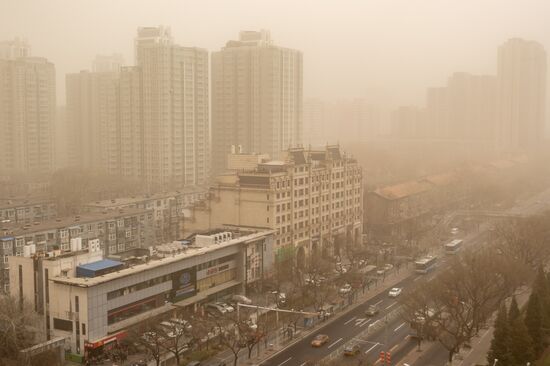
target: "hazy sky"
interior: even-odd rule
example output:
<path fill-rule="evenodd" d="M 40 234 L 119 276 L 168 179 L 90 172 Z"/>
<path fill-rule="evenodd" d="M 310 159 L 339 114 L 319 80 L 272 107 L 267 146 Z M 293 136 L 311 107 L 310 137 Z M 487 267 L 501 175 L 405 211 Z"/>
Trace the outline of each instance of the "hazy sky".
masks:
<path fill-rule="evenodd" d="M 90 68 L 91 61 L 96 54 L 123 53 L 127 64 L 133 64 L 133 41 L 138 26 L 170 25 L 176 42 L 182 45 L 203 47 L 211 51 L 221 48 L 227 40 L 236 38 L 240 30 L 269 29 L 277 44 L 299 49 L 304 52 L 304 96 L 309 97 L 334 98 L 366 97 L 386 100 L 393 104 L 423 104 L 425 87 L 443 85 L 451 72 L 496 73 L 496 47 L 510 37 L 519 37 L 540 41 L 550 52 L 550 0 L 388 0 L 326 1 L 274 0 L 270 1 L 226 0 L 168 1 L 156 0 L 0 0 L 0 39 L 10 39 L 16 36 L 24 37 L 31 43 L 33 55 L 46 57 L 55 63 L 58 76 L 59 104 L 64 104 L 64 78 L 66 73 Z"/>

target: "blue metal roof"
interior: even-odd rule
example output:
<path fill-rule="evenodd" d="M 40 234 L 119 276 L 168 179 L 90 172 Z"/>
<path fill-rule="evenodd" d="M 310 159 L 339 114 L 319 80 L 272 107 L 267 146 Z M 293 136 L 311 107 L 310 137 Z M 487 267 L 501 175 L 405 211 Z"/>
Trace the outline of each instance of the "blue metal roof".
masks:
<path fill-rule="evenodd" d="M 16 239 L 13 237 L 10 236 L 6 237 L 0 237 L 0 241 L 10 241 Z"/>
<path fill-rule="evenodd" d="M 80 265 L 77 267 L 79 267 L 93 271 L 97 271 L 111 268 L 123 265 L 123 263 L 121 262 L 109 259 L 105 259 L 98 261 Z"/>

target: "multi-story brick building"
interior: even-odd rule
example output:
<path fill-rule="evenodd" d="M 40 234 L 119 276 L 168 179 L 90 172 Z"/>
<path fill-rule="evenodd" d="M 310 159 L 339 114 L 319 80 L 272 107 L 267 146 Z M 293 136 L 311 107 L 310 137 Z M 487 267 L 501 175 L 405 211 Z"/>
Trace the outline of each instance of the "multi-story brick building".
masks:
<path fill-rule="evenodd" d="M 187 186 L 178 191 L 157 193 L 155 194 L 121 198 L 92 202 L 85 205 L 84 209 L 89 212 L 99 212 L 132 208 L 150 210 L 153 212 L 155 239 L 158 244 L 183 238 L 183 220 L 186 208 L 190 207 L 193 203 L 203 198 L 206 194 L 207 190 L 203 188 L 195 186 Z"/>
<path fill-rule="evenodd" d="M 23 225 L 19 223 L 0 223 L 0 254 L 2 269 L 0 276 L 0 283 L 5 292 L 9 289 L 9 280 L 8 276 L 9 264 L 9 256 L 25 256 L 25 247 L 32 253 L 51 253 L 55 251 L 61 253 L 71 251 L 71 239 L 81 238 L 81 249 L 87 249 L 89 240 L 99 239 L 99 245 L 105 255 L 110 255 L 136 248 L 145 248 L 155 243 L 153 228 L 153 212 L 141 209 L 128 209 L 116 211 L 106 211 L 102 213 L 90 213 L 72 217 L 59 218 L 38 223 Z"/>
<path fill-rule="evenodd" d="M 27 224 L 37 222 L 47 221 L 55 218 L 57 214 L 57 205 L 53 200 L 44 198 L 11 198 L 9 199 L 0 199 L 0 221 L 7 223 L 23 223 Z"/>
<path fill-rule="evenodd" d="M 258 164 L 255 169 L 218 177 L 218 182 L 210 188 L 208 198 L 193 207 L 190 217 L 185 224 L 185 230 L 205 229 L 226 224 L 270 228 L 276 230 L 275 239 L 276 259 L 285 260 L 296 256 L 297 264 L 302 265 L 306 255 L 312 251 L 337 252 L 341 246 L 360 237 L 363 223 L 363 197 L 362 170 L 356 160 L 343 154 L 338 146 L 329 146 L 322 150 L 307 150 L 303 148 L 297 148 L 286 151 L 284 161 L 272 161 Z"/>

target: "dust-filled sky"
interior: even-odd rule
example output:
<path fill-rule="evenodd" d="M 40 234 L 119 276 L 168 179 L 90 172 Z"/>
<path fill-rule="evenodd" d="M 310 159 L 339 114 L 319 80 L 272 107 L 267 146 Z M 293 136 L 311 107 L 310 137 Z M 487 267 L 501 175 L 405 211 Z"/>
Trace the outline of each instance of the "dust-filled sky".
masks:
<path fill-rule="evenodd" d="M 127 64 L 133 64 L 133 41 L 138 26 L 170 25 L 176 42 L 182 45 L 203 47 L 211 51 L 221 48 L 227 40 L 236 38 L 240 30 L 269 29 L 277 44 L 302 50 L 304 54 L 304 96 L 309 97 L 334 98 L 366 97 L 394 104 L 423 104 L 425 87 L 442 85 L 451 72 L 496 73 L 496 47 L 508 38 L 515 37 L 538 40 L 550 51 L 550 0 L 358 0 L 354 1 L 292 0 L 200 0 L 194 1 L 168 0 L 0 0 L 0 39 L 10 39 L 16 36 L 24 37 L 31 43 L 33 55 L 46 57 L 55 63 L 58 76 L 58 104 L 64 104 L 64 78 L 66 73 L 89 69 L 95 54 L 123 53 Z"/>

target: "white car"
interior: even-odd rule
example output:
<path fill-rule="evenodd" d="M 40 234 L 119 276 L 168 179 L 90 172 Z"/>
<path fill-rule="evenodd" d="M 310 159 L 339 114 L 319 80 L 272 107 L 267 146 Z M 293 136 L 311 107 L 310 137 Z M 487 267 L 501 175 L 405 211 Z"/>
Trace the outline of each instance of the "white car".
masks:
<path fill-rule="evenodd" d="M 352 288 L 350 284 L 346 284 L 341 288 L 339 289 L 339 293 L 342 294 L 347 294 L 351 292 Z"/>
<path fill-rule="evenodd" d="M 388 292 L 389 297 L 396 297 L 400 295 L 402 291 L 402 289 L 400 288 L 393 288 Z"/>
<path fill-rule="evenodd" d="M 458 234 L 459 230 L 460 229 L 455 227 L 451 229 L 451 234 L 455 235 Z"/>
<path fill-rule="evenodd" d="M 235 310 L 233 306 L 229 305 L 226 303 L 221 302 L 217 302 L 216 304 L 226 309 L 227 313 L 228 311 L 229 313 L 234 311 Z"/>

